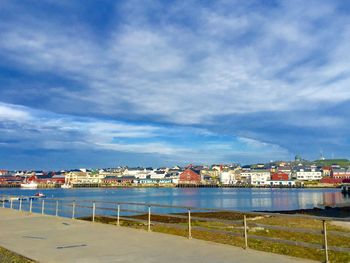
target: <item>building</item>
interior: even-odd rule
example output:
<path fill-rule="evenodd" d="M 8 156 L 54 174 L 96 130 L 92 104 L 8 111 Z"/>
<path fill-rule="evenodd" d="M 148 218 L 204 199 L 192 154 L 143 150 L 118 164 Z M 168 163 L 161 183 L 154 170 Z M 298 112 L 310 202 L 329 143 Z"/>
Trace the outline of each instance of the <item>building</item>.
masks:
<path fill-rule="evenodd" d="M 277 168 L 277 171 L 280 172 L 284 173 L 288 175 L 289 179 L 291 179 L 291 175 L 292 171 L 291 167 L 288 165 L 283 165 L 285 166 L 281 166 Z"/>
<path fill-rule="evenodd" d="M 289 175 L 286 173 L 279 171 L 277 172 L 272 174 L 271 176 L 271 180 L 274 181 L 288 181 L 289 179 Z"/>
<path fill-rule="evenodd" d="M 322 172 L 317 170 L 315 170 L 317 169 L 313 166 L 309 167 L 297 167 L 297 168 L 293 170 L 293 174 L 292 175 L 294 179 L 301 181 L 306 181 L 321 180 L 322 178 Z"/>
<path fill-rule="evenodd" d="M 98 173 L 94 173 L 78 171 L 72 171 L 65 174 L 65 183 L 68 184 L 78 185 L 81 184 L 100 184 L 105 177 L 105 175 L 102 175 Z"/>
<path fill-rule="evenodd" d="M 148 176 L 145 178 L 142 179 L 147 179 L 149 177 L 151 179 L 163 179 L 165 178 L 167 173 L 166 172 L 165 170 L 155 170 L 151 172 L 150 172 Z"/>
<path fill-rule="evenodd" d="M 125 185 L 130 185 L 135 183 L 136 181 L 136 180 L 135 176 L 130 175 L 128 176 L 122 176 L 120 179 L 120 184 Z"/>
<path fill-rule="evenodd" d="M 127 168 L 122 172 L 123 176 L 134 176 L 136 178 L 147 178 L 147 176 L 151 173 L 153 169 L 149 168 L 142 168 L 139 167 L 135 168 Z"/>
<path fill-rule="evenodd" d="M 219 177 L 220 183 L 224 185 L 229 185 L 236 184 L 237 182 L 236 177 L 234 171 L 233 172 L 225 171 L 226 172 L 222 172 Z"/>
<path fill-rule="evenodd" d="M 337 179 L 346 179 L 350 178 L 350 168 L 344 169 L 346 168 L 339 168 L 337 169 L 333 169 L 332 174 L 331 172 L 331 177 Z"/>
<path fill-rule="evenodd" d="M 321 179 L 320 182 L 320 183 L 325 184 L 335 185 L 336 184 L 341 184 L 343 180 L 342 178 L 337 178 L 325 177 Z"/>
<path fill-rule="evenodd" d="M 208 169 L 210 168 L 201 170 L 200 174 L 203 176 L 209 176 L 213 178 L 218 178 L 220 174 L 220 171 L 217 169 Z"/>
<path fill-rule="evenodd" d="M 332 175 L 332 167 L 330 166 L 325 166 L 321 168 L 323 175 L 324 176 L 328 177 Z"/>
<path fill-rule="evenodd" d="M 0 170 L 0 176 L 8 175 L 8 171 L 6 170 Z"/>
<path fill-rule="evenodd" d="M 180 174 L 179 179 L 179 184 L 200 184 L 201 182 L 201 176 L 199 172 L 191 168 L 187 168 L 185 171 Z"/>
<path fill-rule="evenodd" d="M 120 184 L 121 180 L 117 176 L 109 175 L 107 176 L 106 177 L 102 179 L 102 183 L 105 185 L 114 186 Z"/>
<path fill-rule="evenodd" d="M 242 171 L 240 175 L 243 180 L 244 178 L 246 182 L 252 185 L 258 186 L 261 185 L 267 185 L 267 180 L 268 182 L 271 178 L 271 174 L 269 170 L 255 169 L 257 170 L 254 170 Z"/>
<path fill-rule="evenodd" d="M 267 185 L 269 180 L 271 179 L 270 171 L 261 171 L 253 173 L 252 174 L 250 178 L 250 184 L 253 185 L 258 186 L 263 185 Z"/>

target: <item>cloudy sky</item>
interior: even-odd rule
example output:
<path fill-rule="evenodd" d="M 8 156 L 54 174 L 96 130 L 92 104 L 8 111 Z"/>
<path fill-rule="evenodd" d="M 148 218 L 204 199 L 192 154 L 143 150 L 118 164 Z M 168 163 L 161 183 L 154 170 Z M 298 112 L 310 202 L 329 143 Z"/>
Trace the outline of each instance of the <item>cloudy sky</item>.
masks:
<path fill-rule="evenodd" d="M 15 169 L 54 169 L 84 167 L 108 167 L 120 165 L 141 165 L 154 166 L 196 163 L 256 162 L 294 158 L 295 153 L 309 159 L 318 159 L 321 152 L 327 157 L 349 157 L 350 139 L 350 2 L 341 0 L 247 1 L 168 1 L 142 0 L 136 1 L 12 0 L 0 0 L 0 168 Z"/>

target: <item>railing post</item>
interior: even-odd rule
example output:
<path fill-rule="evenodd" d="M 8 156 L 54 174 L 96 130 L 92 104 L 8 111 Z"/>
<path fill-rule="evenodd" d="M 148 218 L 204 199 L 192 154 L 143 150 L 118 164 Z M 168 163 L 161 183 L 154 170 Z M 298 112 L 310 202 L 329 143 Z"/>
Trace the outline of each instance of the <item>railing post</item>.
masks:
<path fill-rule="evenodd" d="M 327 221 L 323 220 L 323 227 L 324 243 L 324 247 L 325 259 L 325 263 L 329 263 L 328 248 L 327 235 L 327 231 L 326 222 Z"/>
<path fill-rule="evenodd" d="M 2 201 L 2 207 L 5 208 L 5 198 L 3 196 Z"/>
<path fill-rule="evenodd" d="M 43 199 L 42 201 L 42 206 L 41 213 L 44 214 L 45 201 Z"/>
<path fill-rule="evenodd" d="M 117 226 L 120 226 L 120 204 L 118 204 L 117 207 Z"/>
<path fill-rule="evenodd" d="M 93 201 L 93 209 L 92 213 L 93 211 L 92 217 L 92 221 L 95 222 L 95 212 L 96 208 L 95 201 Z"/>
<path fill-rule="evenodd" d="M 148 232 L 151 232 L 151 206 L 148 206 Z"/>
<path fill-rule="evenodd" d="M 10 199 L 10 207 L 12 210 L 13 206 L 13 199 Z"/>
<path fill-rule="evenodd" d="M 33 200 L 31 197 L 30 202 L 29 212 L 32 213 L 32 204 Z"/>
<path fill-rule="evenodd" d="M 247 230 L 247 226 L 246 215 L 243 215 L 244 227 L 244 233 L 245 245 L 245 249 L 249 248 L 248 247 L 248 239 Z"/>
<path fill-rule="evenodd" d="M 188 239 L 192 239 L 191 222 L 191 211 L 192 210 L 188 209 Z"/>
<path fill-rule="evenodd" d="M 56 204 L 55 216 L 58 216 L 58 207 L 59 203 L 57 199 Z"/>
<path fill-rule="evenodd" d="M 23 210 L 22 209 L 22 197 L 20 197 L 19 204 L 19 211 Z"/>
<path fill-rule="evenodd" d="M 72 204 L 72 219 L 76 218 L 75 217 L 75 199 Z"/>

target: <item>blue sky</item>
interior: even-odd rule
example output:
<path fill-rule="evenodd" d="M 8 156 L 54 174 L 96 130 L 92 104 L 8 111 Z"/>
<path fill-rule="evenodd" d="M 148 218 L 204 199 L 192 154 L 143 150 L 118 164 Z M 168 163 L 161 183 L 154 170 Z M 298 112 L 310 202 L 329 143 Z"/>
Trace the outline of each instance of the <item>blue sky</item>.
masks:
<path fill-rule="evenodd" d="M 108 167 L 120 165 L 156 166 L 195 163 L 258 162 L 293 158 L 296 153 L 310 159 L 317 159 L 322 151 L 325 157 L 349 157 L 350 137 L 349 115 L 350 111 L 350 4 L 345 1 L 230 1 L 128 1 L 0 0 L 0 167 L 11 169 L 55 169 L 81 167 Z"/>

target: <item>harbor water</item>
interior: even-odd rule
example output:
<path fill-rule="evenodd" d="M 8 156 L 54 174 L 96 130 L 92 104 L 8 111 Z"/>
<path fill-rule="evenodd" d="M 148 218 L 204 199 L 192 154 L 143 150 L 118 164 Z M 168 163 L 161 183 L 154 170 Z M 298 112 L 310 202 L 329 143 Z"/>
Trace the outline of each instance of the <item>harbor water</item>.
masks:
<path fill-rule="evenodd" d="M 227 209 L 245 211 L 276 211 L 285 210 L 308 209 L 316 207 L 333 206 L 343 206 L 350 205 L 350 198 L 342 194 L 340 189 L 297 189 L 241 188 L 102 188 L 42 189 L 0 188 L 0 195 L 23 196 L 33 196 L 35 193 L 42 192 L 48 197 L 72 200 L 91 200 L 107 202 L 133 202 L 159 204 L 174 206 L 184 206 L 204 208 Z"/>

